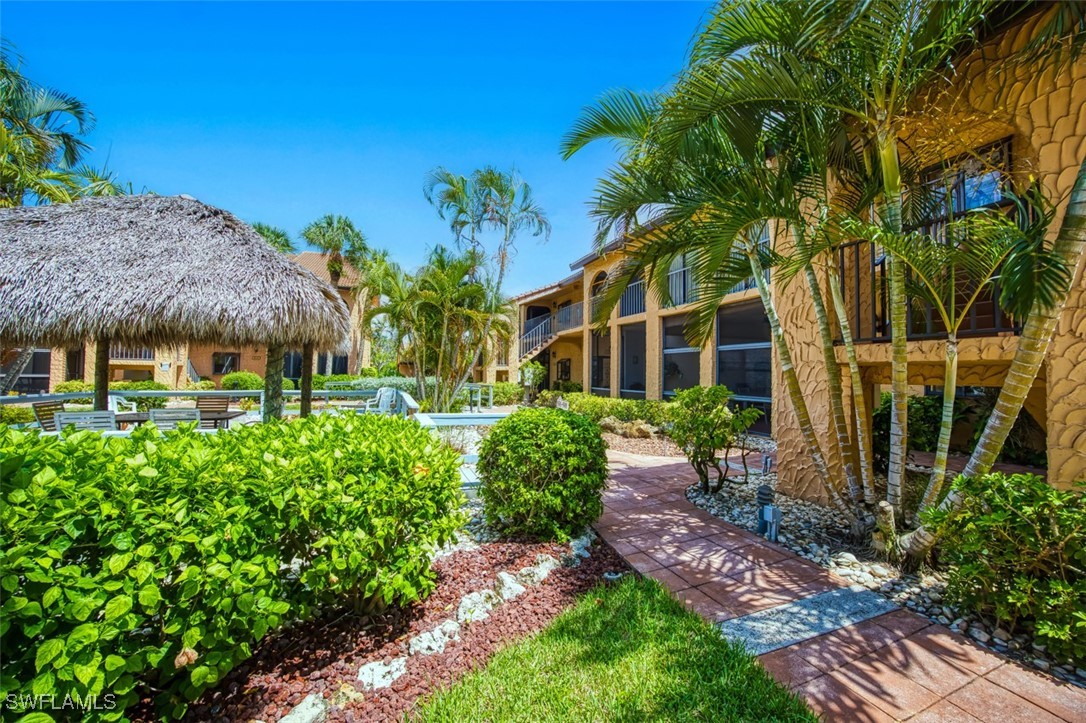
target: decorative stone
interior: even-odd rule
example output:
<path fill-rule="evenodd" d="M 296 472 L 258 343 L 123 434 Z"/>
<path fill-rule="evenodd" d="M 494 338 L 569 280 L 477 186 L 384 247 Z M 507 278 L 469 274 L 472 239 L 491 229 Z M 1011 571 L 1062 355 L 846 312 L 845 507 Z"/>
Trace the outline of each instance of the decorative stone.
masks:
<path fill-rule="evenodd" d="M 1012 639 L 1012 637 L 1009 632 L 1002 628 L 996 627 L 992 634 L 994 638 L 1001 641 L 1006 643 Z"/>
<path fill-rule="evenodd" d="M 1035 658 L 1032 662 L 1033 665 L 1039 669 L 1046 672 L 1051 668 L 1050 664 L 1048 660 L 1041 658 Z"/>
<path fill-rule="evenodd" d="M 458 608 L 457 619 L 458 623 L 468 623 L 483 620 L 489 617 L 489 611 L 501 603 L 501 598 L 491 590 L 484 590 L 470 593 L 462 598 Z"/>
<path fill-rule="evenodd" d="M 541 583 L 549 574 L 553 570 L 560 567 L 561 563 L 554 557 L 549 555 L 539 554 L 536 559 L 536 565 L 530 567 L 522 568 L 516 575 L 516 579 L 521 583 L 525 585 L 535 585 Z"/>
<path fill-rule="evenodd" d="M 362 684 L 364 689 L 371 690 L 385 688 L 391 686 L 393 682 L 405 673 L 407 657 L 394 658 L 390 663 L 378 662 L 369 663 L 361 667 L 358 674 L 358 679 Z"/>
<path fill-rule="evenodd" d="M 983 630 L 976 627 L 974 627 L 969 630 L 969 635 L 980 643 L 985 644 L 991 640 L 991 636 Z"/>
<path fill-rule="evenodd" d="M 850 552 L 841 552 L 836 557 L 839 564 L 843 563 L 848 564 L 858 563 L 858 559 Z"/>
<path fill-rule="evenodd" d="M 279 723 L 323 723 L 327 718 L 327 704 L 322 696 L 314 693 L 309 695 L 305 698 L 286 715 L 279 719 Z"/>
<path fill-rule="evenodd" d="M 524 593 L 527 589 L 521 585 L 513 575 L 507 572 L 500 572 L 497 577 L 497 582 L 494 589 L 496 594 L 504 600 L 511 600 Z"/>
<path fill-rule="evenodd" d="M 459 639 L 460 624 L 455 621 L 448 620 L 432 630 L 421 634 L 411 639 L 408 645 L 409 654 L 414 655 L 418 654 L 427 655 L 443 653 L 448 642 Z"/>
<path fill-rule="evenodd" d="M 590 557 L 590 549 L 595 537 L 594 533 L 590 531 L 580 537 L 573 539 L 570 544 L 571 549 L 574 554 L 582 558 L 586 558 Z"/>
<path fill-rule="evenodd" d="M 602 576 L 604 580 L 608 582 L 612 582 L 616 581 L 620 579 L 625 575 L 621 572 L 617 572 L 607 571 L 609 572 L 604 572 Z"/>
<path fill-rule="evenodd" d="M 348 683 L 343 682 L 333 696 L 332 700 L 332 704 L 338 706 L 343 706 L 348 704 L 361 702 L 365 699 L 364 695 Z"/>

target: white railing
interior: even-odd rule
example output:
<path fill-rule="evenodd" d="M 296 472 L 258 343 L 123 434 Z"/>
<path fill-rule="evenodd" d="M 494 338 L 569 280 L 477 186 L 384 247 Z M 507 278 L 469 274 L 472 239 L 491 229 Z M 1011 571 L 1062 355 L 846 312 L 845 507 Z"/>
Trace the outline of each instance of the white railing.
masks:
<path fill-rule="evenodd" d="M 154 350 L 149 347 L 130 347 L 119 345 L 111 345 L 109 350 L 110 360 L 117 360 L 140 361 L 154 361 Z"/>
<path fill-rule="evenodd" d="M 698 296 L 691 269 L 687 268 L 681 268 L 669 273 L 667 278 L 668 292 L 671 307 L 679 306 L 696 301 Z"/>
<path fill-rule="evenodd" d="M 619 316 L 622 317 L 645 313 L 645 286 L 643 280 L 638 280 L 628 285 L 622 295 L 619 304 Z"/>
<path fill-rule="evenodd" d="M 520 356 L 523 357 L 534 349 L 542 344 L 553 335 L 553 316 L 549 316 L 539 323 L 523 335 L 520 340 Z"/>
<path fill-rule="evenodd" d="M 577 302 L 567 306 L 561 307 L 554 313 L 556 328 L 558 332 L 574 329 L 583 325 L 583 302 Z"/>

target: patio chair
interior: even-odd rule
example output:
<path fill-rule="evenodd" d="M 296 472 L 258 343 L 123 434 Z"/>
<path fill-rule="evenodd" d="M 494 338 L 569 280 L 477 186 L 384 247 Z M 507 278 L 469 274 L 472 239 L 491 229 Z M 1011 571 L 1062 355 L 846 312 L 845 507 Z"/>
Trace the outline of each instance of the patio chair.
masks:
<path fill-rule="evenodd" d="M 381 387 L 374 398 L 363 403 L 360 409 L 363 413 L 390 414 L 397 395 L 397 389 L 390 387 Z"/>
<path fill-rule="evenodd" d="M 87 430 L 92 431 L 114 431 L 118 429 L 114 411 L 95 411 L 91 412 L 57 412 L 54 417 L 56 425 L 56 430 L 61 432 L 70 426 L 74 426 L 77 431 Z"/>
<path fill-rule="evenodd" d="M 64 412 L 64 403 L 59 401 L 50 401 L 33 403 L 32 406 L 36 420 L 43 431 L 56 432 L 57 428 L 55 418 L 56 414 Z"/>
<path fill-rule="evenodd" d="M 196 404 L 196 409 L 202 413 L 220 413 L 228 411 L 229 407 L 229 397 L 223 396 L 221 397 L 197 397 Z M 216 428 L 217 424 L 214 420 L 203 420 L 202 418 L 198 427 L 202 429 L 211 429 Z"/>
<path fill-rule="evenodd" d="M 150 412 L 150 421 L 161 431 L 176 430 L 179 423 L 187 423 L 196 422 L 198 427 L 201 420 L 201 411 L 198 409 L 152 409 Z"/>

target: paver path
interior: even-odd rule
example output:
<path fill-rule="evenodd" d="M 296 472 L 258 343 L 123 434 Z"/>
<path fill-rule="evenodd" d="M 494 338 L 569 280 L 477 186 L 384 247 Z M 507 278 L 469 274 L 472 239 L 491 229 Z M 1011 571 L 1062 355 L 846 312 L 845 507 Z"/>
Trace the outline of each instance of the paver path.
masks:
<path fill-rule="evenodd" d="M 729 637 L 742 637 L 755 650 L 766 650 L 759 660 L 776 679 L 805 697 L 814 710 L 830 721 L 983 721 L 1000 722 L 1086 721 L 1086 691 L 1028 670 L 923 617 L 884 601 L 884 609 L 869 598 L 875 594 L 850 587 L 847 581 L 777 545 L 719 519 L 686 501 L 684 491 L 697 477 L 684 460 L 610 452 L 611 477 L 597 531 L 637 570 L 664 583 L 689 608 L 720 625 Z"/>

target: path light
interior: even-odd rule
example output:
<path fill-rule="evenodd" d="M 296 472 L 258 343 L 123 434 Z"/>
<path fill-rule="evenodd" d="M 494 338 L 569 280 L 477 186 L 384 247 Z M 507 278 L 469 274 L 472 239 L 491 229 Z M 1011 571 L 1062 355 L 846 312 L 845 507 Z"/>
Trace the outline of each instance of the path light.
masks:
<path fill-rule="evenodd" d="M 764 484 L 758 487 L 756 494 L 756 505 L 758 512 L 758 523 L 757 528 L 758 534 L 774 542 L 777 540 L 782 513 L 779 508 L 774 505 L 775 493 L 772 487 Z"/>

